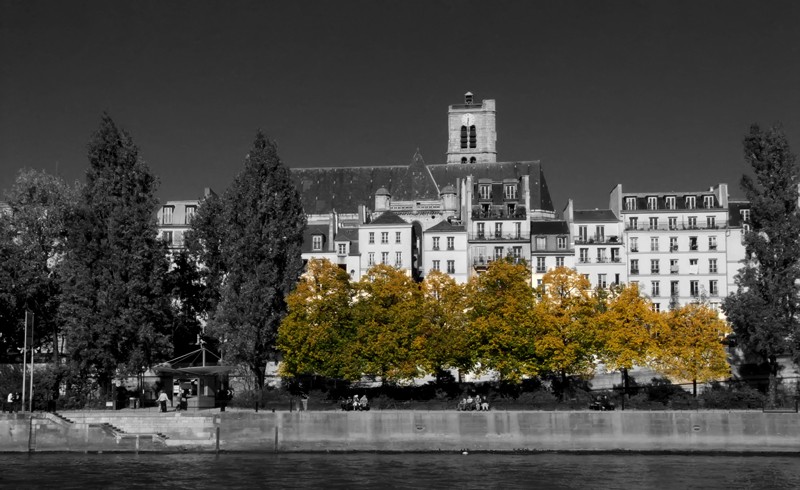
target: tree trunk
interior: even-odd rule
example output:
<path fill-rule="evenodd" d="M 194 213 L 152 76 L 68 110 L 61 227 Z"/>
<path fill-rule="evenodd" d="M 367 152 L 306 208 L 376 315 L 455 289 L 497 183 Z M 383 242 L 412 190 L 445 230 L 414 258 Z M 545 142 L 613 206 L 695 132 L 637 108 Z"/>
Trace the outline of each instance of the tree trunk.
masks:
<path fill-rule="evenodd" d="M 697 380 L 695 379 L 693 379 L 693 397 L 696 398 L 697 396 Z"/>
<path fill-rule="evenodd" d="M 265 383 L 265 370 L 260 366 L 255 365 L 251 365 L 250 368 L 256 379 L 257 387 L 260 393 L 264 389 Z"/>
<path fill-rule="evenodd" d="M 772 409 L 776 408 L 777 404 L 778 386 L 778 370 L 779 366 L 777 361 L 776 356 L 770 356 L 768 361 L 769 365 L 769 380 L 767 396 L 767 408 Z"/>

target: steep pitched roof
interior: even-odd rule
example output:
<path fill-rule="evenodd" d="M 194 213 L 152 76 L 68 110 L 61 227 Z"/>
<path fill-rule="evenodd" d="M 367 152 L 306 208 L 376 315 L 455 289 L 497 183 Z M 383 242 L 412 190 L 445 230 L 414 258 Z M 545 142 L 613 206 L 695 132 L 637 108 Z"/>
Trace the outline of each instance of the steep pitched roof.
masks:
<path fill-rule="evenodd" d="M 569 234 L 569 227 L 566 221 L 531 221 L 531 235 L 565 235 Z"/>
<path fill-rule="evenodd" d="M 367 224 L 374 225 L 385 225 L 406 224 L 410 224 L 404 220 L 396 214 L 390 211 L 386 211 L 369 223 Z"/>
<path fill-rule="evenodd" d="M 356 213 L 360 204 L 373 208 L 375 193 L 382 187 L 389 191 L 393 200 L 410 201 L 439 199 L 439 190 L 448 185 L 457 186 L 458 182 L 471 175 L 476 179 L 487 178 L 496 181 L 529 175 L 531 191 L 531 204 L 534 209 L 554 210 L 542 168 L 539 161 L 456 164 L 426 164 L 417 152 L 412 163 L 407 166 L 334 167 L 326 168 L 292 168 L 292 177 L 300 193 L 305 212 L 309 214 L 324 214 L 335 210 L 342 213 Z"/>
<path fill-rule="evenodd" d="M 464 225 L 454 225 L 446 220 L 444 220 L 431 227 L 426 230 L 426 232 L 465 232 L 465 228 Z"/>
<path fill-rule="evenodd" d="M 574 222 L 603 222 L 618 221 L 618 219 L 611 209 L 599 209 L 595 210 L 574 210 Z"/>

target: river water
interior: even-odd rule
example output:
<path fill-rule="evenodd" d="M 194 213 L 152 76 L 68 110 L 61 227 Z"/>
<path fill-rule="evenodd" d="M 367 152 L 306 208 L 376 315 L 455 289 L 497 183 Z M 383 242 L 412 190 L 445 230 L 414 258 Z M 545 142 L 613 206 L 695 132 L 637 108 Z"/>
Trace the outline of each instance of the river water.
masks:
<path fill-rule="evenodd" d="M 408 489 L 425 488 L 448 489 L 524 488 L 601 490 L 612 489 L 683 489 L 687 488 L 722 489 L 800 489 L 800 457 L 779 456 L 697 455 L 614 453 L 597 454 L 533 453 L 526 454 L 448 453 L 381 454 L 377 453 L 316 454 L 237 453 L 207 454 L 119 454 L 42 453 L 38 454 L 0 454 L 0 489 L 29 488 L 83 489 L 88 488 L 162 488 L 179 489 L 212 488 L 309 488 Z"/>

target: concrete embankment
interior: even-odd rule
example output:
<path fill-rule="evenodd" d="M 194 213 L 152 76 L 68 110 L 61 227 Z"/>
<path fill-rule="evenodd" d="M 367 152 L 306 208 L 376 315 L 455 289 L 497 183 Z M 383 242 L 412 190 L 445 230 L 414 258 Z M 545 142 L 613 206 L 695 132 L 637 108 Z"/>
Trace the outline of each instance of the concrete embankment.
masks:
<path fill-rule="evenodd" d="M 266 451 L 270 452 L 319 451 L 518 451 L 641 451 L 800 452 L 800 413 L 765 413 L 753 411 L 571 412 L 502 411 L 480 412 L 431 411 L 303 412 L 254 413 L 241 411 L 173 413 L 139 413 L 132 411 L 124 414 L 112 412 L 71 412 L 63 414 L 68 421 L 49 414 L 0 416 L 0 451 L 215 451 Z"/>

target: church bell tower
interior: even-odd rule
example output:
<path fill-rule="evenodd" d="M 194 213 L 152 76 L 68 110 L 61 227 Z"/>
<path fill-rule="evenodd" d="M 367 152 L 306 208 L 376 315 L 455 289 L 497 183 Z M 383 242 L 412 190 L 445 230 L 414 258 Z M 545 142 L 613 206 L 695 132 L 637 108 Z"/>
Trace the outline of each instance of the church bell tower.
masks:
<path fill-rule="evenodd" d="M 475 103 L 473 94 L 467 91 L 463 104 L 450 105 L 448 111 L 448 131 L 449 135 L 447 157 L 447 164 L 478 163 L 493 163 L 497 161 L 496 150 L 496 114 L 495 103 L 493 99 L 483 100 L 479 103 Z"/>

